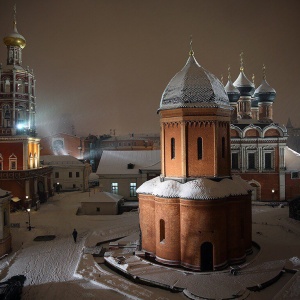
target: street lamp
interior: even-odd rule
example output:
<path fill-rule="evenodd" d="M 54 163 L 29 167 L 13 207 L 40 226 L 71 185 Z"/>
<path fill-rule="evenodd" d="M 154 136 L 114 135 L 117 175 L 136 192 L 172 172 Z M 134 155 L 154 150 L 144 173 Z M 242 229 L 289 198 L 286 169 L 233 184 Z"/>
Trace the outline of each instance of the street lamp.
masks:
<path fill-rule="evenodd" d="M 30 218 L 30 208 L 27 208 L 28 216 L 28 230 L 31 231 L 31 227 Z"/>
<path fill-rule="evenodd" d="M 274 197 L 275 189 L 270 190 L 272 191 L 272 201 L 274 201 Z"/>

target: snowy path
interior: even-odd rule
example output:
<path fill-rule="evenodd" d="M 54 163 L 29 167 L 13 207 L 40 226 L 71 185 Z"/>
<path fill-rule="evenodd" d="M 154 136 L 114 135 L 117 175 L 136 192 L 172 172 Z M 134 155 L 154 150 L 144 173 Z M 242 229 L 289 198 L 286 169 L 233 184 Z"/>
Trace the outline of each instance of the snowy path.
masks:
<path fill-rule="evenodd" d="M 32 231 L 27 231 L 27 224 L 28 216 L 26 212 L 19 212 L 11 215 L 11 222 L 20 223 L 20 228 L 12 228 L 13 242 L 13 253 L 0 261 L 0 270 L 1 282 L 19 273 L 25 275 L 27 279 L 24 285 L 22 296 L 22 300 L 50 300 L 54 299 L 75 300 L 80 299 L 127 300 L 158 299 L 156 300 L 180 299 L 169 292 L 138 285 L 108 270 L 103 269 L 90 257 L 89 264 L 83 255 L 83 247 L 94 247 L 97 243 L 130 235 L 138 230 L 138 213 L 127 213 L 115 216 L 77 216 L 76 212 L 83 193 L 69 193 L 57 195 L 41 206 L 40 211 L 31 211 L 31 220 L 34 227 Z M 32 240 L 38 235 L 56 235 L 54 240 L 37 242 Z M 70 234 L 75 226 L 79 234 L 77 243 L 75 244 Z M 84 261 L 84 268 L 78 265 Z"/>

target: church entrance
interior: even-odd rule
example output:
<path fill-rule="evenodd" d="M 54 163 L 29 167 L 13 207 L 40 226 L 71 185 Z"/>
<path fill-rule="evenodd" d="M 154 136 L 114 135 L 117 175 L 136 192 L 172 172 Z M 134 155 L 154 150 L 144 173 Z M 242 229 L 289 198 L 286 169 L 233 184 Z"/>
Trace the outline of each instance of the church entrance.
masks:
<path fill-rule="evenodd" d="M 260 201 L 261 199 L 261 187 L 259 183 L 260 182 L 254 181 L 256 180 L 252 180 L 248 182 L 252 187 L 253 188 L 251 198 L 252 201 Z"/>
<path fill-rule="evenodd" d="M 201 271 L 213 271 L 213 247 L 212 243 L 208 242 L 206 242 L 201 245 Z"/>

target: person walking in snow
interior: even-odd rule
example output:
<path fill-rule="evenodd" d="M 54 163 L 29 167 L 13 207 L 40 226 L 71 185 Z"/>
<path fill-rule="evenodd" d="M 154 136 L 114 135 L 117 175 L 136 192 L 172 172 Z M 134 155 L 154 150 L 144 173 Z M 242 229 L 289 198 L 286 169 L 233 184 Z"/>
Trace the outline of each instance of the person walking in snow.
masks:
<path fill-rule="evenodd" d="M 76 229 L 74 229 L 72 234 L 73 236 L 74 241 L 76 244 L 76 241 L 78 233 Z"/>

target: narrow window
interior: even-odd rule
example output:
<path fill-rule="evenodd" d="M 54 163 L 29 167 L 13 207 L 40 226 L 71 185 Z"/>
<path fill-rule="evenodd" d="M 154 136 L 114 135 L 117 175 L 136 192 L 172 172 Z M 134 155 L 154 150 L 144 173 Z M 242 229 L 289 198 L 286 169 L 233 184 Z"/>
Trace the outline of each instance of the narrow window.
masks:
<path fill-rule="evenodd" d="M 111 186 L 111 193 L 116 194 L 118 194 L 118 183 L 112 183 Z"/>
<path fill-rule="evenodd" d="M 69 178 L 72 178 L 72 172 L 69 172 Z"/>
<path fill-rule="evenodd" d="M 270 153 L 265 153 L 265 169 L 270 170 L 272 169 L 272 154 Z"/>
<path fill-rule="evenodd" d="M 238 170 L 239 169 L 238 158 L 238 153 L 232 153 L 232 164 L 231 168 L 234 170 Z"/>
<path fill-rule="evenodd" d="M 255 153 L 248 153 L 248 169 L 255 169 Z"/>
<path fill-rule="evenodd" d="M 203 145 L 202 138 L 200 137 L 198 137 L 197 142 L 197 148 L 198 156 L 198 160 L 201 160 L 203 155 Z"/>
<path fill-rule="evenodd" d="M 164 242 L 165 238 L 165 221 L 162 219 L 160 219 L 160 241 L 161 243 Z"/>
<path fill-rule="evenodd" d="M 29 156 L 30 164 L 30 168 L 33 168 L 33 157 L 31 152 Z"/>
<path fill-rule="evenodd" d="M 76 172 L 76 178 L 79 178 L 80 176 L 79 172 Z"/>
<path fill-rule="evenodd" d="M 97 207 L 96 210 L 98 212 L 100 212 L 100 207 Z"/>
<path fill-rule="evenodd" d="M 175 138 L 171 138 L 171 159 L 175 159 Z"/>
<path fill-rule="evenodd" d="M 241 239 L 244 239 L 244 221 L 245 220 L 241 219 Z"/>
<path fill-rule="evenodd" d="M 136 197 L 136 183 L 130 183 L 130 197 Z"/>
<path fill-rule="evenodd" d="M 222 158 L 225 158 L 225 137 L 222 137 Z"/>
<path fill-rule="evenodd" d="M 59 178 L 59 172 L 55 172 L 55 178 Z"/>
<path fill-rule="evenodd" d="M 4 208 L 3 217 L 3 226 L 7 226 L 8 224 L 7 214 L 7 210 L 5 209 Z"/>

